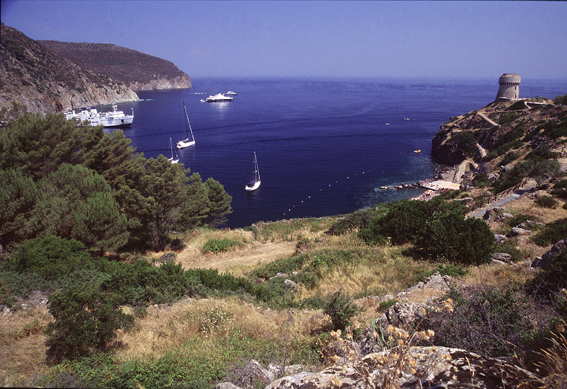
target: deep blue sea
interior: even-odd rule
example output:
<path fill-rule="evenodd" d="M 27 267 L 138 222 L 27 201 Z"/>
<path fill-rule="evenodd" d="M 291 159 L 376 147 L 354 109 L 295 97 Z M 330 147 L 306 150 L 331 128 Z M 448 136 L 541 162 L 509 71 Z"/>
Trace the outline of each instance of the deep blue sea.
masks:
<path fill-rule="evenodd" d="M 124 129 L 136 150 L 148 158 L 163 154 L 170 157 L 169 138 L 175 143 L 185 137 L 183 101 L 186 105 L 196 141 L 195 147 L 178 150 L 180 161 L 193 172 L 199 172 L 204 182 L 209 176 L 220 182 L 232 197 L 233 213 L 229 215 L 227 226 L 232 228 L 248 226 L 255 222 L 304 217 L 316 217 L 348 213 L 383 202 L 416 196 L 421 190 L 386 190 L 379 187 L 413 182 L 434 177 L 436 166 L 431 159 L 431 141 L 440 126 L 450 118 L 485 106 L 493 101 L 498 89 L 498 77 L 493 80 L 429 81 L 391 79 L 387 80 L 247 79 L 192 79 L 192 89 L 139 92 L 140 102 L 119 104 L 119 108 L 128 113 L 134 107 L 135 119 L 131 127 Z M 521 80 L 520 97 L 546 96 L 550 98 L 567 93 L 567 81 Z M 263 185 L 256 191 L 248 194 L 243 187 L 252 177 L 254 151 L 257 155 Z M 238 93 L 231 102 L 207 103 L 199 101 L 210 95 L 231 90 Z"/>

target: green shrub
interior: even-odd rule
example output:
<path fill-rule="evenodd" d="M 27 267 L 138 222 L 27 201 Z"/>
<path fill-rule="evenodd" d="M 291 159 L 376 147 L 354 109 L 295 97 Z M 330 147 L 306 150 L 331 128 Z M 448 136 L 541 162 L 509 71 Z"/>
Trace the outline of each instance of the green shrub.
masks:
<path fill-rule="evenodd" d="M 552 197 L 550 196 L 542 196 L 534 201 L 534 204 L 539 207 L 546 208 L 555 209 L 559 202 Z"/>
<path fill-rule="evenodd" d="M 473 185 L 478 188 L 483 188 L 489 185 L 490 183 L 488 176 L 486 173 L 478 173 L 474 178 L 472 182 Z"/>
<path fill-rule="evenodd" d="M 458 143 L 459 145 L 458 147 L 469 157 L 475 154 L 477 150 L 477 143 L 472 132 L 468 131 L 462 131 L 453 135 L 449 141 L 449 142 L 454 143 Z"/>
<path fill-rule="evenodd" d="M 506 165 L 517 159 L 519 157 L 514 152 L 510 152 L 505 155 L 505 157 L 500 161 L 499 165 Z"/>
<path fill-rule="evenodd" d="M 377 211 L 373 209 L 358 211 L 340 218 L 333 223 L 327 232 L 332 235 L 341 235 L 349 232 L 363 229 L 368 227 L 368 226 L 374 217 L 379 216 L 385 213 L 386 207 L 382 207 Z"/>
<path fill-rule="evenodd" d="M 343 294 L 341 290 L 339 290 L 327 298 L 324 305 L 324 313 L 330 316 L 334 331 L 338 329 L 343 330 L 352 324 L 351 318 L 360 312 L 361 310 L 348 295 Z"/>
<path fill-rule="evenodd" d="M 567 250 L 565 250 L 550 259 L 548 264 L 543 271 L 539 273 L 537 277 L 530 283 L 530 289 L 538 292 L 552 295 L 558 293 L 563 288 L 567 287 Z"/>
<path fill-rule="evenodd" d="M 456 213 L 452 212 L 450 213 L 441 215 L 433 220 L 424 225 L 418 235 L 413 238 L 415 246 L 424 253 L 433 257 L 443 257 L 451 262 L 469 265 L 477 265 L 490 262 L 490 257 L 494 249 L 494 237 L 489 227 L 482 219 L 472 218 L 465 219 L 465 217 Z"/>
<path fill-rule="evenodd" d="M 560 165 L 557 161 L 553 161 L 537 158 L 524 162 L 517 162 L 512 169 L 503 173 L 499 180 L 494 182 L 494 192 L 497 193 L 514 186 L 518 184 L 526 177 L 534 178 L 539 185 L 547 179 L 558 177 L 561 174 Z"/>
<path fill-rule="evenodd" d="M 567 135 L 567 118 L 558 123 L 552 120 L 538 127 L 538 129 L 543 130 L 543 135 L 551 139 L 556 139 Z"/>
<path fill-rule="evenodd" d="M 190 275 L 190 271 L 184 272 L 182 268 L 181 264 L 165 263 L 159 267 L 155 267 L 145 260 L 138 260 L 132 264 L 124 263 L 117 263 L 109 279 L 104 281 L 101 285 L 102 290 L 108 292 L 112 292 L 122 297 L 122 303 L 134 306 L 141 305 L 167 303 L 171 303 L 183 297 L 187 291 Z"/>
<path fill-rule="evenodd" d="M 510 227 L 514 227 L 518 226 L 518 225 L 528 221 L 532 222 L 536 222 L 540 219 L 537 216 L 521 214 L 518 214 L 513 217 L 509 219 L 506 220 L 506 222 Z"/>
<path fill-rule="evenodd" d="M 506 240 L 506 241 L 497 245 L 495 251 L 499 252 L 504 253 L 510 254 L 511 257 L 511 261 L 516 262 L 523 260 L 524 256 L 521 250 L 517 249 L 513 240 Z"/>
<path fill-rule="evenodd" d="M 553 244 L 566 237 L 567 237 L 567 218 L 563 218 L 547 224 L 535 235 L 530 238 L 533 242 L 540 246 L 545 246 Z"/>
<path fill-rule="evenodd" d="M 519 117 L 519 114 L 515 112 L 508 112 L 500 117 L 498 122 L 500 126 L 503 126 L 508 124 L 515 120 Z"/>
<path fill-rule="evenodd" d="M 49 235 L 43 238 L 38 238 L 24 242 L 18 250 L 15 256 L 13 269 L 21 273 L 26 272 L 32 272 L 48 280 L 53 280 L 70 273 L 77 269 L 91 269 L 96 267 L 92 258 L 86 251 L 86 246 L 80 242 L 75 240 L 68 240 L 53 235 Z"/>
<path fill-rule="evenodd" d="M 55 321 L 48 324 L 45 333 L 48 337 L 47 343 L 48 347 L 47 355 L 50 362 L 58 363 L 64 359 L 73 359 L 79 356 L 88 354 L 96 350 L 105 351 L 116 336 L 115 331 L 120 328 L 128 328 L 132 326 L 134 321 L 133 316 L 122 313 L 119 301 L 114 294 L 97 291 L 84 291 L 76 290 L 66 290 L 50 295 L 49 300 L 49 311 Z"/>
<path fill-rule="evenodd" d="M 210 252 L 214 253 L 225 252 L 229 251 L 236 246 L 242 245 L 241 243 L 227 238 L 221 239 L 209 239 L 205 244 L 203 248 L 203 253 L 205 254 Z"/>
<path fill-rule="evenodd" d="M 551 190 L 551 194 L 560 198 L 567 199 L 567 180 L 561 180 L 554 185 Z"/>
<path fill-rule="evenodd" d="M 390 299 L 388 300 L 387 300 L 380 302 L 378 309 L 382 312 L 385 312 L 392 306 L 394 305 L 399 301 L 395 299 Z"/>
<path fill-rule="evenodd" d="M 392 244 L 403 244 L 412 241 L 414 236 L 418 235 L 424 226 L 431 220 L 442 214 L 452 211 L 462 213 L 463 209 L 462 205 L 456 202 L 448 202 L 438 197 L 436 197 L 430 201 L 425 202 L 421 201 L 405 200 L 393 204 L 388 211 L 386 215 L 374 218 L 368 227 L 359 232 L 359 237 L 369 243 L 378 242 L 383 242 L 383 237 L 390 237 Z"/>

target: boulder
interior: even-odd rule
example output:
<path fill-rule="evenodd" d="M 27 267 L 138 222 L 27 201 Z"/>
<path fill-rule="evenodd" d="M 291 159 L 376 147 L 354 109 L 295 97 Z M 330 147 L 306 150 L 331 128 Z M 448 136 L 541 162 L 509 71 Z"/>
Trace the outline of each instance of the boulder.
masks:
<path fill-rule="evenodd" d="M 513 215 L 509 213 L 503 212 L 496 217 L 494 221 L 497 222 L 501 222 L 514 217 L 513 216 Z"/>
<path fill-rule="evenodd" d="M 423 303 L 409 303 L 411 302 L 402 303 L 398 302 L 388 309 L 379 319 L 380 322 L 386 324 L 384 325 L 390 324 L 397 327 L 402 326 L 406 326 L 426 316 L 426 311 L 427 305 Z"/>
<path fill-rule="evenodd" d="M 446 275 L 442 277 L 439 272 L 435 272 L 423 282 L 420 282 L 414 286 L 407 289 L 406 292 L 410 292 L 414 290 L 421 289 L 429 288 L 438 290 L 443 291 L 448 291 L 453 280 L 452 277 Z"/>
<path fill-rule="evenodd" d="M 553 247 L 541 256 L 543 257 L 536 257 L 531 266 L 541 268 L 546 268 L 551 258 L 559 254 L 564 251 L 567 247 L 567 238 L 559 241 L 552 246 Z"/>
<path fill-rule="evenodd" d="M 507 253 L 493 253 L 491 257 L 493 261 L 495 260 L 497 261 L 501 261 L 507 263 L 511 263 L 511 255 Z"/>
<path fill-rule="evenodd" d="M 295 289 L 297 287 L 297 283 L 291 280 L 287 279 L 284 282 L 284 284 L 288 285 Z"/>
<path fill-rule="evenodd" d="M 507 237 L 505 235 L 499 234 L 494 234 L 495 242 L 499 244 L 502 243 L 507 240 Z"/>
<path fill-rule="evenodd" d="M 316 389 L 340 387 L 342 389 L 355 389 L 385 387 L 387 382 L 392 387 L 418 388 L 424 387 L 469 389 L 473 387 L 478 389 L 507 388 L 519 387 L 529 381 L 537 383 L 538 377 L 519 367 L 494 358 L 484 358 L 477 354 L 458 349 L 442 347 L 411 347 L 407 352 L 401 353 L 388 350 L 363 356 L 358 355 L 345 362 L 341 362 L 314 373 L 304 372 L 284 377 L 271 383 L 265 389 Z M 407 363 L 413 359 L 416 363 Z M 401 357 L 403 362 L 397 364 Z M 394 373 L 399 366 L 398 374 Z"/>
<path fill-rule="evenodd" d="M 247 365 L 243 369 L 238 380 L 234 383 L 238 386 L 242 388 L 255 388 L 257 383 L 261 382 L 267 385 L 275 379 L 275 375 L 262 367 L 258 361 L 251 359 Z"/>
<path fill-rule="evenodd" d="M 225 382 L 225 383 L 216 384 L 215 389 L 242 389 L 242 388 L 229 382 Z"/>
<path fill-rule="evenodd" d="M 513 237 L 530 233 L 530 231 L 519 227 L 513 227 L 511 231 L 508 235 L 508 237 Z"/>
<path fill-rule="evenodd" d="M 166 252 L 168 253 L 164 253 L 159 259 L 160 264 L 161 263 L 165 263 L 172 262 L 175 260 L 176 256 L 176 254 L 171 252 Z"/>

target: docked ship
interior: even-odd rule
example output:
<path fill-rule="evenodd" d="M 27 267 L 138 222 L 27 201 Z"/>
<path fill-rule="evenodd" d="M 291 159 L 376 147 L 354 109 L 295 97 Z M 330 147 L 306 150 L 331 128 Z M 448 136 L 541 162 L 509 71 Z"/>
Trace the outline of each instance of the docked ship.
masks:
<path fill-rule="evenodd" d="M 85 108 L 78 112 L 73 111 L 65 113 L 66 120 L 77 119 L 81 122 L 88 121 L 91 126 L 97 126 L 102 125 L 105 127 L 110 127 L 127 126 L 133 124 L 134 114 L 132 107 L 132 115 L 127 115 L 122 111 L 117 110 L 116 104 L 112 104 L 113 111 L 107 112 L 98 112 L 96 108 L 92 106 L 89 110 Z"/>
<path fill-rule="evenodd" d="M 217 93 L 216 95 L 213 95 L 206 98 L 206 102 L 217 102 L 230 101 L 234 98 L 231 97 L 221 93 Z"/>

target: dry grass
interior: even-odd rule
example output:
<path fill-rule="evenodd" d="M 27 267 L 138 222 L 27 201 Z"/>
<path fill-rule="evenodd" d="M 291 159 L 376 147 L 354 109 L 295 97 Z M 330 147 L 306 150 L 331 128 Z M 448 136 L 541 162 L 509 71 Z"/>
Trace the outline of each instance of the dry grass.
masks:
<path fill-rule="evenodd" d="M 328 318 L 319 311 L 301 311 L 295 310 L 277 311 L 258 308 L 234 298 L 228 299 L 203 299 L 177 303 L 168 309 L 156 308 L 150 308 L 146 317 L 141 319 L 137 319 L 135 328 L 128 332 L 120 331 L 118 340 L 128 345 L 117 353 L 117 357 L 122 360 L 151 355 L 157 356 L 168 350 L 180 347 L 188 341 L 198 339 L 203 348 L 203 352 L 207 352 L 206 348 L 215 343 L 215 339 L 222 338 L 232 331 L 237 329 L 250 338 L 256 340 L 271 340 L 277 338 L 283 338 L 284 333 L 289 337 L 294 339 L 308 337 L 313 332 L 319 330 L 328 322 Z"/>
<path fill-rule="evenodd" d="M 561 205 L 553 209 L 538 207 L 535 204 L 535 200 L 523 195 L 518 199 L 507 204 L 503 211 L 515 215 L 525 215 L 537 217 L 538 222 L 546 224 L 563 218 L 567 218 L 567 210 L 563 209 Z M 551 245 L 544 247 L 538 246 L 528 238 L 538 232 L 534 231 L 529 234 L 521 236 L 516 240 L 516 247 L 528 255 L 530 259 L 534 259 L 536 256 L 540 256 L 549 250 Z M 495 223 L 493 222 L 489 224 L 492 230 L 498 232 L 505 231 L 509 231 L 511 227 L 503 223 Z"/>
<path fill-rule="evenodd" d="M 45 342 L 47 338 L 41 333 L 52 319 L 45 306 L 38 306 L 0 316 L 0 386 L 28 386 L 32 378 L 40 375 L 46 371 L 45 356 L 46 347 Z"/>
<path fill-rule="evenodd" d="M 325 273 L 317 288 L 312 290 L 299 286 L 297 292 L 298 298 L 302 299 L 322 295 L 327 295 L 335 292 L 340 289 L 345 293 L 352 296 L 358 296 L 370 293 L 377 295 L 395 294 L 407 288 L 414 279 L 416 274 L 433 267 L 429 262 L 416 261 L 408 257 L 399 257 L 400 248 L 384 247 L 377 247 L 375 251 L 375 260 L 350 266 L 333 268 Z"/>
<path fill-rule="evenodd" d="M 537 274 L 537 270 L 532 269 L 526 266 L 517 265 L 513 266 L 505 266 L 498 264 L 486 264 L 469 268 L 469 273 L 458 281 L 464 285 L 478 286 L 483 285 L 503 285 L 512 282 L 517 282 L 522 283 L 532 278 Z"/>

